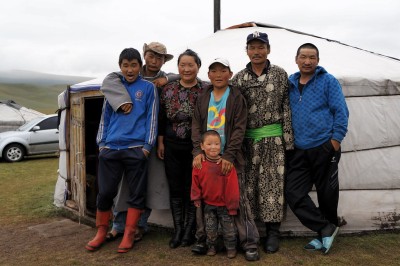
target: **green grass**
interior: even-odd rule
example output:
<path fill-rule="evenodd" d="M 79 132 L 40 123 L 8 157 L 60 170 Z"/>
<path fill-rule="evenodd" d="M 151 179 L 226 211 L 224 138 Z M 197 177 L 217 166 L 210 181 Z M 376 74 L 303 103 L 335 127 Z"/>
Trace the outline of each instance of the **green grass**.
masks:
<path fill-rule="evenodd" d="M 20 84 L 8 84 L 0 83 L 0 100 L 12 100 L 21 105 L 27 108 L 33 109 L 42 112 L 46 114 L 50 114 L 55 112 L 58 108 L 58 95 L 68 87 L 64 84 L 47 86 L 47 85 Z"/>
<path fill-rule="evenodd" d="M 0 225 L 6 225 L 12 223 L 24 223 L 28 221 L 34 221 L 56 215 L 58 210 L 52 204 L 55 185 L 57 178 L 58 158 L 54 157 L 50 158 L 32 157 L 21 162 L 13 163 L 0 162 L 0 186 L 1 190 L 0 197 L 0 209 L 2 213 L 0 216 Z"/>

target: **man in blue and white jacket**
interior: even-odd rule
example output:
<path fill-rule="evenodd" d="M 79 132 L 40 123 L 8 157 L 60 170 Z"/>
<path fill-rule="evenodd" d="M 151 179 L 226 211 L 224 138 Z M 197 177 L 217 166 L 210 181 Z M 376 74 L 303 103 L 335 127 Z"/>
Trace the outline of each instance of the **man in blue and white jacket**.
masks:
<path fill-rule="evenodd" d="M 338 165 L 341 153 L 340 145 L 347 132 L 349 113 L 341 87 L 337 79 L 322 67 L 318 66 L 319 60 L 319 52 L 317 47 L 309 42 L 299 47 L 295 59 L 300 71 L 289 77 L 290 84 L 289 95 L 292 114 L 292 124 L 295 141 L 295 150 L 288 155 L 288 169 L 286 183 L 286 199 L 291 209 L 304 226 L 318 233 L 318 237 L 305 246 L 306 250 L 320 250 L 324 253 L 328 253 L 339 228 L 337 211 L 339 196 Z M 318 198 L 319 208 L 308 195 L 315 184 Z"/>
<path fill-rule="evenodd" d="M 123 110 L 114 110 L 105 97 L 97 138 L 99 149 L 99 157 L 98 178 L 99 192 L 97 198 L 96 225 L 98 229 L 96 236 L 85 246 L 88 251 L 95 251 L 104 243 L 108 229 L 114 197 L 117 195 L 119 183 L 124 173 L 127 179 L 130 193 L 128 203 L 129 205 L 123 239 L 118 248 L 118 252 L 125 253 L 133 247 L 134 235 L 140 215 L 145 207 L 145 197 L 147 185 L 147 159 L 156 141 L 157 135 L 158 111 L 158 95 L 156 87 L 152 83 L 145 80 L 139 75 L 142 64 L 140 53 L 136 49 L 128 48 L 122 51 L 119 58 L 119 65 L 123 76 L 122 82 L 128 92 L 133 103 L 131 111 L 127 112 Z"/>

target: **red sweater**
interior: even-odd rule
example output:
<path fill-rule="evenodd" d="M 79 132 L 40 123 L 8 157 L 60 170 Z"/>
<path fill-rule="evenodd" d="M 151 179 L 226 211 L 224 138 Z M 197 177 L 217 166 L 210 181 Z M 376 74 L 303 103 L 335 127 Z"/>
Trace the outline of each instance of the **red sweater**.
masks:
<path fill-rule="evenodd" d="M 219 164 L 207 160 L 202 163 L 202 169 L 193 168 L 192 174 L 192 178 L 191 199 L 194 201 L 203 200 L 206 204 L 216 206 L 226 206 L 230 215 L 236 215 L 239 208 L 239 187 L 237 173 L 235 167 L 226 175 L 221 174 L 221 163 Z"/>

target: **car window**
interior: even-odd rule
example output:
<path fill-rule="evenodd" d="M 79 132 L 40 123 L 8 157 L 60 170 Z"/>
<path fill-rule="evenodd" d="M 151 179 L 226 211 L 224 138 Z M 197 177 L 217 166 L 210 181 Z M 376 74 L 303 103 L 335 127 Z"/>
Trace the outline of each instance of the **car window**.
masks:
<path fill-rule="evenodd" d="M 53 116 L 55 117 L 50 117 L 44 120 L 37 125 L 40 126 L 40 130 L 56 129 L 57 128 L 57 124 L 58 120 L 57 116 Z"/>
<path fill-rule="evenodd" d="M 36 125 L 36 123 L 42 119 L 42 117 L 38 117 L 26 123 L 17 129 L 17 131 L 24 131 L 29 129 L 35 125 Z"/>

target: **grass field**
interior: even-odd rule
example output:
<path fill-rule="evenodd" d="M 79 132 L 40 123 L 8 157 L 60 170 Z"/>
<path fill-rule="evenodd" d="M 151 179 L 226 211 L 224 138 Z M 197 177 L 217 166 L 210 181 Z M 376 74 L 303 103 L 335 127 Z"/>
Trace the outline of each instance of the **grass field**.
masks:
<path fill-rule="evenodd" d="M 58 159 L 54 157 L 44 157 L 42 158 L 30 158 L 18 163 L 10 163 L 0 162 L 0 251 L 5 257 L 0 259 L 0 264 L 5 265 L 72 265 L 215 265 L 400 265 L 400 232 L 377 232 L 354 236 L 339 236 L 329 255 L 323 255 L 318 252 L 308 252 L 302 249 L 303 245 L 311 239 L 302 237 L 282 239 L 280 252 L 268 255 L 261 251 L 261 260 L 255 263 L 246 262 L 242 254 L 232 260 L 226 259 L 224 252 L 214 257 L 192 255 L 189 248 L 180 248 L 172 250 L 168 246 L 169 236 L 167 232 L 152 231 L 143 241 L 138 243 L 133 250 L 121 256 L 115 252 L 118 243 L 107 244 L 99 251 L 95 253 L 87 253 L 82 246 L 94 235 L 94 230 L 81 235 L 44 239 L 26 229 L 29 225 L 45 223 L 61 218 L 65 212 L 52 206 L 54 187 L 57 179 Z M 9 242 L 14 243 L 18 237 L 24 238 L 20 240 L 22 248 L 9 250 L 8 246 Z M 49 246 L 60 246 L 48 253 Z M 59 250 L 62 246 L 65 251 Z"/>
<path fill-rule="evenodd" d="M 64 84 L 56 85 L 45 85 L 23 84 L 8 84 L 0 83 L 0 100 L 12 100 L 17 103 L 27 108 L 33 109 L 46 114 L 51 114 L 55 112 L 58 108 L 58 102 L 57 104 L 58 95 L 68 87 Z"/>
<path fill-rule="evenodd" d="M 32 157 L 17 163 L 7 163 L 3 161 L 0 162 L 0 186 L 1 190 L 0 197 L 0 210 L 2 210 L 2 215 L 0 215 L 0 225 L 15 224 L 28 222 L 39 222 L 57 214 L 57 210 L 52 203 L 53 196 L 57 174 L 58 164 L 58 158 L 54 157 Z"/>

